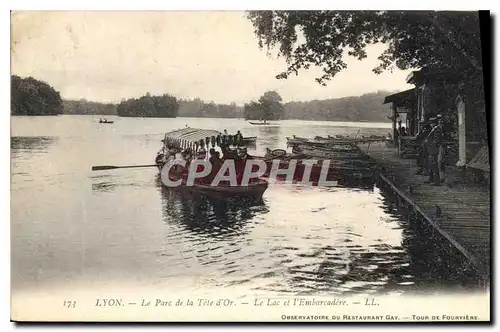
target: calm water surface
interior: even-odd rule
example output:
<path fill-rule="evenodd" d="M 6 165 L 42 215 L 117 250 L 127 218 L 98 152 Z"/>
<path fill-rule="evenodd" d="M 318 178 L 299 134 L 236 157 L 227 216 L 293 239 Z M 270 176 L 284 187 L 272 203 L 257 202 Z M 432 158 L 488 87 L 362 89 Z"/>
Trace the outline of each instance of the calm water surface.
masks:
<path fill-rule="evenodd" d="M 219 129 L 258 137 L 257 145 L 249 152 L 262 155 L 266 148 L 284 148 L 287 135 L 306 136 L 344 134 L 388 134 L 391 124 L 284 121 L 277 127 L 252 126 L 239 119 L 197 119 L 193 118 L 159 119 L 116 118 L 114 125 L 98 124 L 98 116 L 59 116 L 55 117 L 12 117 L 12 171 L 11 192 L 12 284 L 14 291 L 36 289 L 51 285 L 104 285 L 120 282 L 146 286 L 164 285 L 175 289 L 234 288 L 257 293 L 326 294 L 353 294 L 383 292 L 400 293 L 446 288 L 461 289 L 474 280 L 462 276 L 469 271 L 448 257 L 455 255 L 439 239 L 432 241 L 396 211 L 389 197 L 372 183 L 349 187 L 322 188 L 300 187 L 269 187 L 260 205 L 238 205 L 201 199 L 161 188 L 155 168 L 130 169 L 90 172 L 92 165 L 151 164 L 161 144 L 160 140 L 165 132 L 186 126 Z"/>

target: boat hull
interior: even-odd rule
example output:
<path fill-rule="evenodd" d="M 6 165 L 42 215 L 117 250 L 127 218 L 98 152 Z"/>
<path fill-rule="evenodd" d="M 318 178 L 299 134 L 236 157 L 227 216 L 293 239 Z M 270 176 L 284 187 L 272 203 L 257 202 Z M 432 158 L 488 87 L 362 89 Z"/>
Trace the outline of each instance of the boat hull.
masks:
<path fill-rule="evenodd" d="M 257 137 L 246 137 L 248 138 L 243 138 L 242 142 L 244 145 L 248 145 L 255 144 L 257 139 Z"/>
<path fill-rule="evenodd" d="M 271 158 L 253 157 L 256 159 L 260 159 L 266 161 L 266 171 L 263 176 L 265 178 L 269 178 L 274 161 L 279 159 L 279 164 L 278 169 L 288 169 L 290 166 L 290 161 L 295 159 L 296 163 L 295 168 L 292 178 L 292 182 L 310 182 L 314 186 L 318 185 L 320 180 L 335 181 L 341 183 L 351 179 L 368 179 L 373 177 L 373 165 L 366 162 L 359 163 L 354 161 L 346 162 L 335 160 L 331 161 L 328 168 L 323 172 L 327 175 L 322 175 L 323 167 L 319 164 L 312 165 L 310 174 L 308 178 L 304 179 L 304 174 L 306 170 L 306 164 L 301 162 L 310 158 L 306 157 L 288 158 L 286 159 L 281 156 L 270 159 Z M 287 174 L 277 174 L 277 180 L 282 181 L 287 179 Z"/>
<path fill-rule="evenodd" d="M 250 124 L 255 125 L 262 125 L 264 126 L 271 125 L 271 123 L 265 122 L 266 123 L 262 122 L 256 122 L 248 121 Z"/>
<path fill-rule="evenodd" d="M 180 173 L 170 170 L 169 175 L 169 180 L 175 182 L 181 180 L 180 185 L 171 187 L 162 182 L 162 185 L 170 189 L 182 190 L 200 194 L 215 198 L 228 200 L 233 199 L 240 199 L 261 200 L 264 193 L 268 187 L 268 182 L 264 179 L 252 179 L 248 185 L 241 185 L 241 182 L 234 186 L 233 186 L 228 182 L 221 181 L 218 185 L 212 185 L 208 178 L 196 179 L 193 185 L 186 185 L 187 173 Z M 163 165 L 159 164 L 158 167 L 160 174 L 162 171 Z"/>
<path fill-rule="evenodd" d="M 341 150 L 329 148 L 321 148 L 301 145 L 293 148 L 293 153 L 302 153 L 310 157 L 320 158 L 325 159 L 333 159 L 337 160 L 350 159 L 365 159 L 365 157 L 358 152 L 360 151 L 354 150 Z"/>

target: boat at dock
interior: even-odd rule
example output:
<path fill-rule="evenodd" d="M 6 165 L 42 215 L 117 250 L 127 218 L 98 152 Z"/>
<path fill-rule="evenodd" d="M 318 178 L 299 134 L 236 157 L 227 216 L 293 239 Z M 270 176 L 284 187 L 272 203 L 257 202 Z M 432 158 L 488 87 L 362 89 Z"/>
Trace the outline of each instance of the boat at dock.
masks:
<path fill-rule="evenodd" d="M 278 169 L 288 169 L 291 163 L 295 162 L 295 170 L 292 178 L 294 182 L 302 181 L 307 166 L 311 168 L 309 179 L 313 185 L 317 185 L 322 175 L 324 160 L 328 158 L 319 158 L 301 153 L 287 153 L 286 150 L 280 149 L 273 150 L 267 149 L 267 154 L 263 157 L 251 156 L 255 159 L 260 159 L 267 163 L 266 173 L 262 176 L 265 178 L 269 176 L 273 165 L 277 161 L 279 161 Z M 354 179 L 365 179 L 372 178 L 373 174 L 373 163 L 362 158 L 350 160 L 336 158 L 338 159 L 328 159 L 328 168 L 324 171 L 326 180 L 331 181 L 337 181 L 344 184 L 347 180 Z M 306 166 L 308 160 L 314 160 L 314 165 Z M 277 179 L 285 179 L 286 175 L 279 175 Z"/>
<path fill-rule="evenodd" d="M 220 150 L 223 154 L 220 160 L 222 165 L 223 160 L 234 159 L 234 156 L 229 148 L 221 144 L 219 139 L 222 134 L 215 130 L 192 128 L 188 127 L 166 133 L 163 140 L 163 148 L 158 152 L 155 161 L 161 173 L 168 162 L 179 158 L 179 154 L 186 153 L 195 155 L 203 150 L 206 151 L 212 148 Z M 184 190 L 192 191 L 209 196 L 226 199 L 235 198 L 246 198 L 258 200 L 261 199 L 268 186 L 267 180 L 260 178 L 252 178 L 248 184 L 242 184 L 241 177 L 238 177 L 236 185 L 231 185 L 230 181 L 221 181 L 216 185 L 212 185 L 212 181 L 215 175 L 212 173 L 202 178 L 196 179 L 192 185 L 187 185 L 188 171 L 188 167 L 183 167 L 178 164 L 168 170 L 168 177 L 170 181 L 179 181 L 180 185 L 177 188 Z"/>
<path fill-rule="evenodd" d="M 361 154 L 353 148 L 349 147 L 342 147 L 338 148 L 332 147 L 322 147 L 306 145 L 297 145 L 292 148 L 292 152 L 298 154 L 304 154 L 310 157 L 313 157 L 325 159 L 333 159 L 337 160 L 344 159 L 365 159 L 366 157 Z"/>
<path fill-rule="evenodd" d="M 255 136 L 251 137 L 243 137 L 242 142 L 242 144 L 247 145 L 257 144 L 256 143 L 257 137 Z"/>

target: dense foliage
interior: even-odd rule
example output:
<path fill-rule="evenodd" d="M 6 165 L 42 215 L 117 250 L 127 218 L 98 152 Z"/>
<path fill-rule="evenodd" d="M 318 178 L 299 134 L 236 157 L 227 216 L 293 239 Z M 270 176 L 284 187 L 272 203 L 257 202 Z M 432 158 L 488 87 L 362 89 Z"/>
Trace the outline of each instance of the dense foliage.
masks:
<path fill-rule="evenodd" d="M 387 117 L 390 113 L 389 105 L 383 105 L 384 97 L 394 92 L 381 91 L 374 93 L 370 93 L 359 96 L 354 96 L 323 100 L 318 100 L 284 103 L 281 119 L 295 119 L 333 121 L 373 121 L 380 122 L 389 121 Z M 191 100 L 179 99 L 179 108 L 177 116 L 182 117 L 223 118 L 245 118 L 245 111 L 248 119 L 260 119 L 264 116 L 259 102 L 253 101 L 245 105 L 245 107 L 239 106 L 234 103 L 228 104 L 217 104 L 196 98 Z M 63 101 L 65 114 L 91 114 L 116 115 L 117 106 L 113 104 L 106 104 L 82 100 L 76 101 Z"/>
<path fill-rule="evenodd" d="M 285 105 L 285 118 L 292 119 L 316 120 L 331 121 L 362 121 L 385 122 L 389 121 L 388 116 L 390 113 L 390 104 L 383 105 L 384 97 L 392 93 L 384 91 L 378 91 L 380 92 L 364 94 L 361 96 L 322 100 L 316 100 L 304 102 L 290 102 Z"/>
<path fill-rule="evenodd" d="M 316 80 L 323 85 L 346 67 L 344 49 L 350 55 L 360 59 L 366 58 L 366 46 L 370 44 L 385 43 L 389 47 L 379 56 L 380 64 L 372 70 L 376 73 L 397 68 L 401 69 L 424 68 L 444 70 L 449 69 L 461 72 L 464 77 L 482 77 L 481 46 L 478 12 L 386 11 L 254 11 L 246 14 L 253 24 L 260 48 L 276 49 L 279 56 L 284 57 L 287 63 L 287 70 L 276 77 L 285 78 L 311 66 L 319 66 L 324 74 Z"/>
<path fill-rule="evenodd" d="M 31 77 L 23 78 L 15 75 L 11 75 L 11 115 L 57 115 L 63 113 L 63 105 L 60 93 L 48 84 L 44 82 Z"/>
<path fill-rule="evenodd" d="M 117 115 L 117 105 L 110 103 L 104 103 L 88 101 L 84 99 L 78 100 L 63 100 L 64 114 L 71 114 L 94 115 Z"/>
<path fill-rule="evenodd" d="M 267 91 L 260 97 L 258 102 L 253 101 L 249 103 L 244 105 L 244 113 L 245 119 L 254 120 L 273 120 L 282 119 L 284 116 L 284 106 L 282 102 L 282 97 L 275 91 Z"/>
<path fill-rule="evenodd" d="M 149 93 L 137 99 L 133 98 L 120 102 L 117 107 L 117 112 L 119 116 L 130 117 L 176 117 L 179 109 L 179 104 L 176 98 L 167 94 L 160 96 L 151 96 Z"/>
<path fill-rule="evenodd" d="M 217 104 L 212 101 L 212 102 L 207 103 L 198 98 L 196 98 L 192 100 L 186 99 L 181 99 L 179 102 L 180 105 L 179 108 L 178 116 L 183 117 L 199 117 L 222 118 L 239 118 L 243 117 L 243 107 L 237 106 L 234 102 L 230 104 Z"/>

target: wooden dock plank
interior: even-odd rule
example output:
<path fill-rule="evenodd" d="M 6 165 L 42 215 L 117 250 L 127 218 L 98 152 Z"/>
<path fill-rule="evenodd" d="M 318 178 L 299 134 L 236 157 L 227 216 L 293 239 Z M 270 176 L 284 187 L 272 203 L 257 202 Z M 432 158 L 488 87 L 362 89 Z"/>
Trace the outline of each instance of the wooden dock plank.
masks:
<path fill-rule="evenodd" d="M 404 159 L 397 155 L 397 149 L 388 147 L 383 143 L 367 145 L 361 143 L 358 148 L 378 165 L 378 171 L 382 179 L 394 189 L 399 195 L 412 204 L 423 215 L 426 220 L 470 260 L 479 272 L 489 279 L 490 266 L 489 265 L 491 245 L 490 240 L 491 212 L 490 201 L 490 191 L 486 188 L 458 184 L 450 187 L 446 184 L 437 187 L 424 183 L 428 177 L 415 174 L 417 169 L 416 160 L 412 159 Z M 446 177 L 450 183 L 461 176 L 451 172 Z M 441 216 L 436 216 L 436 204 L 441 208 Z"/>

